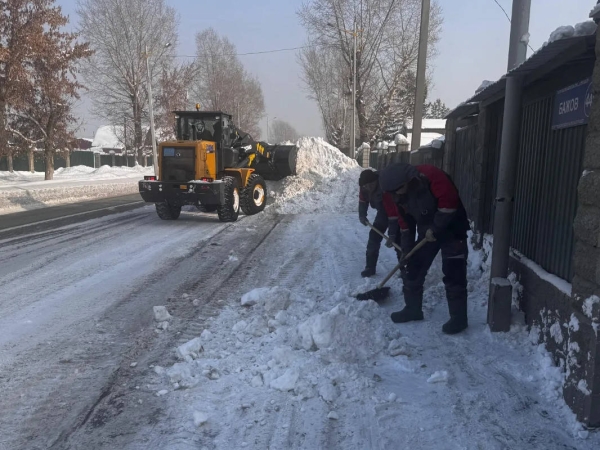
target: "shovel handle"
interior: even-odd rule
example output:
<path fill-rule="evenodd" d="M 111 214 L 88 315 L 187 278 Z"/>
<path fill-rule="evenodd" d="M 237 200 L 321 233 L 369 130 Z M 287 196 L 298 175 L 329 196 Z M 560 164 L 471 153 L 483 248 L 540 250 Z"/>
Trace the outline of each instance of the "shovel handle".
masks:
<path fill-rule="evenodd" d="M 407 255 L 403 256 L 402 260 L 396 266 L 386 277 L 379 285 L 378 288 L 382 288 L 393 275 L 399 270 L 401 266 L 404 261 L 409 259 L 415 253 L 427 243 L 427 239 L 425 238 L 415 245 L 415 246 Z"/>
<path fill-rule="evenodd" d="M 367 220 L 367 223 L 370 228 L 381 236 L 388 241 L 390 241 L 390 238 L 386 235 L 376 228 Z M 393 246 L 399 251 L 402 253 L 403 253 L 401 247 L 399 246 L 394 242 L 392 242 Z"/>

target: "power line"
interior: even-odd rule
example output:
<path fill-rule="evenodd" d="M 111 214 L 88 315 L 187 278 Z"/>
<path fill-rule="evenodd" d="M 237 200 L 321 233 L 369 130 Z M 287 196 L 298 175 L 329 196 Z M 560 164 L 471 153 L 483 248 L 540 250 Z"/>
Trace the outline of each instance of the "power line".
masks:
<path fill-rule="evenodd" d="M 499 0 L 493 0 L 503 12 L 507 18 L 507 19 L 509 22 L 510 25 L 511 23 L 511 19 L 504 7 L 497 1 Z M 527 45 L 531 50 L 532 52 L 536 52 L 535 51 L 529 43 L 528 41 Z"/>
<path fill-rule="evenodd" d="M 309 45 L 296 47 L 268 50 L 251 52 L 241 53 L 224 54 L 218 56 L 240 56 L 255 55 L 275 53 L 281 52 L 292 51 L 309 48 L 316 47 L 336 47 L 338 44 L 321 44 L 319 45 L 315 44 L 313 45 Z M 209 56 L 207 55 L 175 55 L 172 57 L 179 58 L 196 58 L 200 56 Z"/>
<path fill-rule="evenodd" d="M 503 11 L 509 22 L 510 24 L 511 22 L 511 21 L 510 17 L 504 8 L 497 0 L 493 0 L 500 8 Z"/>

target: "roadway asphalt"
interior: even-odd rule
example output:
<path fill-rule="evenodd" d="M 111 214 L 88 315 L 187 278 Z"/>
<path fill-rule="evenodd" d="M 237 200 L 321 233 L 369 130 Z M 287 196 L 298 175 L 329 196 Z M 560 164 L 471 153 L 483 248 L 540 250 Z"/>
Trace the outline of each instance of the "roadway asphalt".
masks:
<path fill-rule="evenodd" d="M 103 217 L 108 215 L 132 210 L 147 205 L 137 193 L 123 196 L 104 198 L 88 201 L 47 207 L 0 215 L 0 239 L 38 232 L 53 228 L 69 225 L 92 219 Z"/>

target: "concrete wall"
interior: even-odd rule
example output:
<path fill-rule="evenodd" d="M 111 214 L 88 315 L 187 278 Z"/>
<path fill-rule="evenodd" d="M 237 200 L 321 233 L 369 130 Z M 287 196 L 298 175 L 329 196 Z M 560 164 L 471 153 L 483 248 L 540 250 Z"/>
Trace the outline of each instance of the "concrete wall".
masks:
<path fill-rule="evenodd" d="M 585 318 L 581 339 L 580 346 L 585 347 L 591 356 L 585 363 L 585 374 L 591 394 L 586 399 L 582 414 L 590 423 L 600 426 L 600 340 L 598 336 L 600 329 L 600 304 L 596 303 L 589 309 L 591 295 L 600 295 L 600 195 L 600 124 L 600 33 L 597 33 L 596 58 L 593 76 L 593 100 L 587 133 L 582 175 L 578 187 L 578 206 L 574 226 L 575 243 L 573 255 L 574 276 L 573 281 L 573 294 L 571 306 L 577 315 Z M 589 332 L 589 327 L 593 327 L 594 334 Z"/>
<path fill-rule="evenodd" d="M 600 359 L 598 353 L 600 342 L 594 320 L 582 313 L 570 295 L 563 292 L 552 284 L 539 277 L 537 273 L 513 256 L 510 262 L 510 270 L 517 274 L 518 281 L 524 287 L 520 299 L 520 308 L 525 314 L 527 324 L 537 330 L 539 340 L 551 354 L 556 365 L 565 371 L 566 376 L 563 392 L 564 399 L 577 416 L 578 420 L 591 426 L 600 426 L 600 399 L 593 387 L 598 385 L 600 373 Z"/>

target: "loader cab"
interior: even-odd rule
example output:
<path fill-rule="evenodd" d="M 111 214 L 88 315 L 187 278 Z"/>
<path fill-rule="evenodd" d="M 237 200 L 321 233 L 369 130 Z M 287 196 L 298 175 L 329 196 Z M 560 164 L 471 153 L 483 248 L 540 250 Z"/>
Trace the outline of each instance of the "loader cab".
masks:
<path fill-rule="evenodd" d="M 239 162 L 240 156 L 238 150 L 231 147 L 235 138 L 235 128 L 233 125 L 232 116 L 219 111 L 175 111 L 176 125 L 175 133 L 178 141 L 203 141 L 214 142 L 216 147 L 215 155 L 216 173 L 221 173 L 225 168 L 233 167 Z"/>

